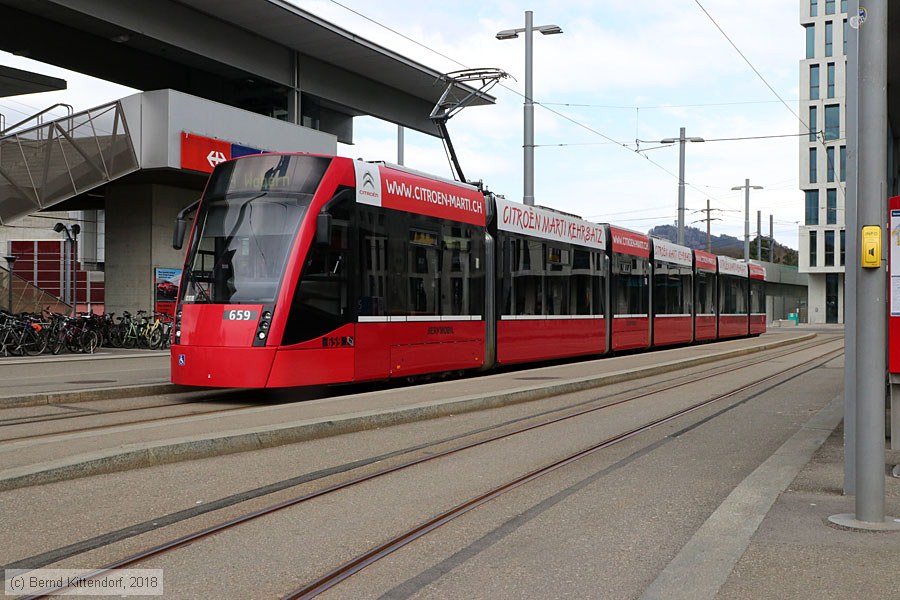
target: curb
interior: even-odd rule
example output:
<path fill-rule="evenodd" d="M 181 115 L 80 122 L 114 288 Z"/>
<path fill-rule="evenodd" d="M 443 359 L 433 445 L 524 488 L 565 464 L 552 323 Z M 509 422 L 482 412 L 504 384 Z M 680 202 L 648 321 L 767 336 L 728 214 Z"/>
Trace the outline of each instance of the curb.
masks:
<path fill-rule="evenodd" d="M 127 445 L 0 472 L 0 491 L 96 475 L 273 447 L 343 434 L 500 407 L 541 399 L 550 396 L 581 391 L 750 354 L 813 339 L 817 334 L 807 334 L 799 337 L 704 356 L 671 361 L 637 369 L 619 371 L 597 376 L 591 376 L 497 392 L 427 402 L 386 411 L 362 411 L 335 418 L 325 417 L 239 430 Z"/>
<path fill-rule="evenodd" d="M 195 388 L 168 383 L 159 383 L 155 384 L 140 384 L 106 388 L 94 388 L 71 391 L 48 392 L 12 397 L 0 397 L 0 409 L 25 407 L 52 404 L 60 404 L 122 398 L 130 398 L 151 395 L 202 391 Z"/>

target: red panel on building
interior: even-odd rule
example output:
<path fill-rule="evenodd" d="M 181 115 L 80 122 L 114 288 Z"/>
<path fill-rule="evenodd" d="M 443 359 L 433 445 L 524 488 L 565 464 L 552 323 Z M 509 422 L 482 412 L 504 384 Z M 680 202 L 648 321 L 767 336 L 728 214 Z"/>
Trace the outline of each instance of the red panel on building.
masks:
<path fill-rule="evenodd" d="M 231 159 L 231 143 L 193 134 L 182 132 L 181 139 L 181 168 L 210 173 L 217 164 Z"/>

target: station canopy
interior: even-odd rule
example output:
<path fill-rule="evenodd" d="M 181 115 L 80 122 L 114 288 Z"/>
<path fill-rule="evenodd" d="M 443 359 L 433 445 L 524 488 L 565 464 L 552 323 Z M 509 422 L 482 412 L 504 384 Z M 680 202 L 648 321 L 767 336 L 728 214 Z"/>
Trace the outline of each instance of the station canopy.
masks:
<path fill-rule="evenodd" d="M 0 97 L 5 97 L 67 89 L 66 80 L 0 65 Z"/>
<path fill-rule="evenodd" d="M 123 2 L 119 0 L 0 0 L 4 34 L 0 38 L 0 49 L 143 91 L 167 88 L 274 117 L 287 119 L 292 95 L 301 95 L 301 119 L 294 121 L 336 134 L 341 141 L 352 142 L 351 117 L 369 115 L 437 136 L 438 130 L 427 117 L 446 86 L 440 82 L 441 73 L 330 23 L 283 0 L 154 0 L 150 2 Z M 495 98 L 484 93 L 473 104 L 492 104 Z"/>

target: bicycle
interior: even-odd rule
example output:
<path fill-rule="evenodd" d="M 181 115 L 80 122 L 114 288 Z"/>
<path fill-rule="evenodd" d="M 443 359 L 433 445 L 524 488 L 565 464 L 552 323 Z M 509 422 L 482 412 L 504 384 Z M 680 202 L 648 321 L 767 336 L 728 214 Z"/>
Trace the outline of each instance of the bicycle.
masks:
<path fill-rule="evenodd" d="M 64 331 L 66 348 L 71 352 L 76 353 L 85 353 L 92 354 L 99 345 L 99 335 L 90 328 L 89 319 L 82 317 L 74 318 L 66 317 Z"/>
<path fill-rule="evenodd" d="M 147 346 L 152 349 L 156 349 L 167 348 L 170 342 L 169 339 L 171 333 L 172 323 L 172 318 L 167 314 L 154 311 L 152 322 L 148 317 L 144 317 L 146 320 L 144 324 L 142 333 L 146 341 Z"/>
<path fill-rule="evenodd" d="M 117 338 L 118 346 L 130 349 L 134 348 L 138 346 L 146 347 L 147 339 L 143 333 L 145 323 L 138 323 L 137 319 L 133 318 L 132 314 L 127 311 L 123 311 L 123 317 L 120 318 L 117 324 Z M 146 319 L 142 316 L 147 312 L 143 310 L 138 310 L 136 316 L 141 319 Z"/>
<path fill-rule="evenodd" d="M 33 315 L 23 314 L 17 317 L 4 311 L 0 315 L 4 318 L 0 327 L 0 349 L 5 357 L 11 354 L 20 355 L 36 356 L 44 352 L 47 347 L 47 335 L 41 335 L 43 326 L 39 319 Z"/>

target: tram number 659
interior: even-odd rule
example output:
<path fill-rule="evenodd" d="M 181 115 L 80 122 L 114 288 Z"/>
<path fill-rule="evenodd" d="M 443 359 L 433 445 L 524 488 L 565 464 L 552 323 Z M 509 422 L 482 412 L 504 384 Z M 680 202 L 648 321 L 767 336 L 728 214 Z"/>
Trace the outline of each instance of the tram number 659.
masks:
<path fill-rule="evenodd" d="M 223 320 L 236 321 L 247 321 L 256 320 L 258 316 L 258 311 L 245 309 L 232 309 L 223 311 Z"/>

